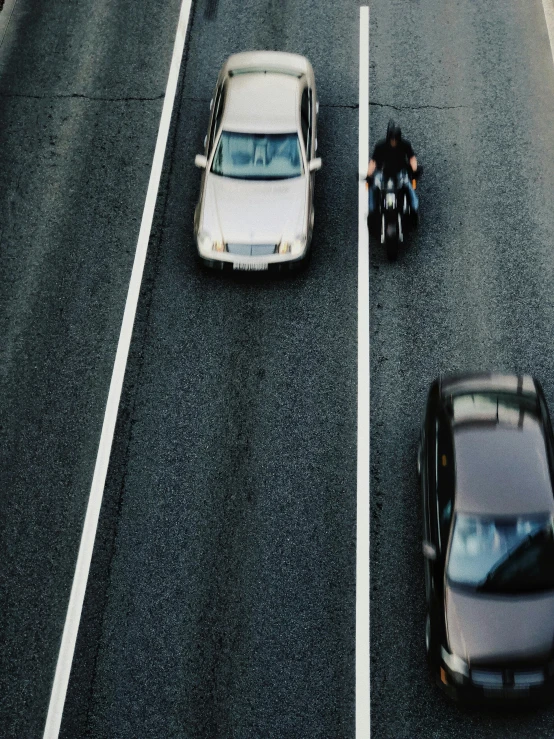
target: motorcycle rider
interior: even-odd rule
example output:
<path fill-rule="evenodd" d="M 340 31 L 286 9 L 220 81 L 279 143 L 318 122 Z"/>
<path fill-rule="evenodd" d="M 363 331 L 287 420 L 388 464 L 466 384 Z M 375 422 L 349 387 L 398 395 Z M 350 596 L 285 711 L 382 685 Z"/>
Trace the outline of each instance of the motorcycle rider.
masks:
<path fill-rule="evenodd" d="M 369 163 L 366 178 L 369 184 L 368 203 L 369 219 L 376 214 L 378 189 L 375 180 L 382 184 L 382 172 L 384 168 L 393 174 L 397 174 L 402 171 L 415 173 L 418 166 L 414 151 L 408 139 L 403 139 L 401 129 L 397 123 L 391 119 L 388 124 L 386 138 L 377 142 L 371 159 Z M 406 177 L 403 183 L 409 198 L 414 224 L 417 225 L 418 217 L 419 200 L 412 186 L 410 177 Z"/>

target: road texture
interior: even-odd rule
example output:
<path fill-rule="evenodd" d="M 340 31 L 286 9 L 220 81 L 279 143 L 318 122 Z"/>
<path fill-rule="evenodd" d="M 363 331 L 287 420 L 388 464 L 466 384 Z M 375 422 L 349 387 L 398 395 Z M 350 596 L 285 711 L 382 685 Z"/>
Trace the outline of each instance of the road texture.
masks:
<path fill-rule="evenodd" d="M 429 384 L 441 372 L 487 369 L 534 373 L 543 383 L 550 406 L 554 411 L 554 372 L 551 364 L 554 315 L 553 209 L 554 167 L 554 71 L 541 0 L 460 0 L 456 2 L 376 0 L 372 2 L 370 99 L 372 136 L 383 129 L 390 114 L 399 118 L 425 168 L 420 189 L 422 212 L 420 232 L 396 265 L 388 265 L 379 246 L 373 245 L 371 257 L 371 613 L 372 737 L 404 739 L 554 737 L 554 713 L 552 709 L 514 715 L 464 711 L 449 703 L 432 684 L 426 668 L 424 646 L 424 600 L 420 498 L 414 457 Z"/>
<path fill-rule="evenodd" d="M 140 0 L 60 1 L 17 0 L 0 49 L 0 128 L 2 135 L 0 178 L 0 449 L 0 538 L 2 631 L 0 641 L 0 736 L 21 738 L 40 736 L 43 728 L 76 559 L 126 293 L 152 159 L 179 8 L 174 0 L 164 3 L 164 12 L 153 16 L 151 4 Z"/>
<path fill-rule="evenodd" d="M 354 736 L 356 439 L 358 3 L 197 0 L 193 12 L 87 593 L 61 733 L 64 738 L 342 737 Z M 372 734 L 374 738 L 554 737 L 554 708 L 513 715 L 461 710 L 446 701 L 428 679 L 423 648 L 424 609 L 420 503 L 415 472 L 415 450 L 428 384 L 440 372 L 486 368 L 534 372 L 542 382 L 554 410 L 554 377 L 550 362 L 553 316 L 554 69 L 540 0 L 372 1 L 370 43 L 370 144 L 381 135 L 391 114 L 399 119 L 424 165 L 421 229 L 396 265 L 388 265 L 378 244 L 371 243 L 371 659 Z M 102 0 L 97 3 L 18 0 L 0 51 L 0 119 L 3 135 L 0 199 L 2 454 L 0 473 L 3 632 L 0 644 L 0 735 L 10 737 L 41 736 L 81 530 L 148 178 L 179 8 L 175 0 L 154 6 L 138 0 Z M 314 63 L 320 103 L 319 153 L 324 161 L 316 182 L 314 253 L 308 271 L 286 279 L 213 275 L 197 268 L 191 224 L 200 178 L 192 163 L 206 132 L 209 102 L 218 69 L 230 53 L 257 47 L 302 52 Z"/>
<path fill-rule="evenodd" d="M 352 736 L 354 728 L 356 435 L 358 4 L 298 6 L 256 1 L 239 4 L 195 3 L 182 80 L 160 229 L 150 254 L 106 497 L 62 735 L 101 737 L 310 737 Z M 250 48 L 277 48 L 307 55 L 314 66 L 320 102 L 319 151 L 325 166 L 316 179 L 314 255 L 308 272 L 288 279 L 222 276 L 198 270 L 191 225 L 200 177 L 192 163 L 206 132 L 210 99 L 218 70 L 229 54 Z"/>

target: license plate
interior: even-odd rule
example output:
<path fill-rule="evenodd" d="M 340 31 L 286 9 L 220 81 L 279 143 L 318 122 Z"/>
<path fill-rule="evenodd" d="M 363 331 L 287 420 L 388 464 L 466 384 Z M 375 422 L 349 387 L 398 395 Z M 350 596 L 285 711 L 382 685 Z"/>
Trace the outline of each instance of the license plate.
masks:
<path fill-rule="evenodd" d="M 239 270 L 262 271 L 268 269 L 268 262 L 233 262 L 233 270 Z"/>

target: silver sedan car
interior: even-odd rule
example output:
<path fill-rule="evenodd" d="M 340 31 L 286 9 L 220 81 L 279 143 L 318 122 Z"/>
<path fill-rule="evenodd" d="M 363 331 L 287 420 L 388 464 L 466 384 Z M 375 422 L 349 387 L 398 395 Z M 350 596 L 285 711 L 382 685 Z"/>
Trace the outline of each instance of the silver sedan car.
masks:
<path fill-rule="evenodd" d="M 314 221 L 314 172 L 321 168 L 321 160 L 315 156 L 317 146 L 316 131 L 318 107 L 313 69 L 308 60 L 300 55 L 269 51 L 236 53 L 228 59 L 220 72 L 211 106 L 211 114 L 204 155 L 197 155 L 194 163 L 203 170 L 200 198 L 195 211 L 194 228 L 199 257 L 207 266 L 240 270 L 264 270 L 296 266 L 308 256 Z"/>

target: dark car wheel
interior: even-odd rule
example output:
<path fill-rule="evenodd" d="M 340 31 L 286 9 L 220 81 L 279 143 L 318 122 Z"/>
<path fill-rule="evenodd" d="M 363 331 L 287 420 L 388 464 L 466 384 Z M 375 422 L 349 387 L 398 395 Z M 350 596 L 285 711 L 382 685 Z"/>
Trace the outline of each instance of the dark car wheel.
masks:
<path fill-rule="evenodd" d="M 427 656 L 429 657 L 431 646 L 431 621 L 429 613 L 427 611 L 425 626 L 425 643 Z"/>
<path fill-rule="evenodd" d="M 440 651 L 437 642 L 437 627 L 436 618 L 433 618 L 429 609 L 427 611 L 425 625 L 425 644 L 427 660 L 430 667 L 434 670 L 438 669 L 440 662 Z"/>

